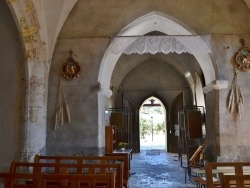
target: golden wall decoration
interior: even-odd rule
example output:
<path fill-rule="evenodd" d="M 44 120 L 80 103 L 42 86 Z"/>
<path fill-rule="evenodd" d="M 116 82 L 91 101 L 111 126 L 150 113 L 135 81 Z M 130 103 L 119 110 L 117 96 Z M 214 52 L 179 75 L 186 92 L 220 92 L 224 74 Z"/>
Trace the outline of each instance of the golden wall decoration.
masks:
<path fill-rule="evenodd" d="M 246 47 L 244 47 L 237 53 L 236 58 L 236 63 L 239 69 L 245 71 L 249 70 L 250 68 L 250 49 Z"/>
<path fill-rule="evenodd" d="M 80 76 L 81 68 L 78 62 L 76 62 L 72 57 L 72 53 L 74 53 L 70 50 L 69 52 L 70 56 L 67 60 L 63 65 L 61 69 L 61 72 L 64 78 L 66 78 L 68 80 L 72 80 L 78 78 Z"/>

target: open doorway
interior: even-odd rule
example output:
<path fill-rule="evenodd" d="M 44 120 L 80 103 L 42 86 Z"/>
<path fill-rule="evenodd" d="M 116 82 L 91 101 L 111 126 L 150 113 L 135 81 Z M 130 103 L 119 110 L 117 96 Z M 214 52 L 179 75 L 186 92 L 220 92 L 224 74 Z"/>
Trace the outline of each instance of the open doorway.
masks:
<path fill-rule="evenodd" d="M 148 98 L 142 103 L 142 104 L 139 110 L 139 122 L 140 130 L 139 128 L 140 136 L 140 150 L 166 150 L 167 146 L 166 121 L 166 110 L 164 106 L 161 101 L 157 98 L 153 96 Z"/>

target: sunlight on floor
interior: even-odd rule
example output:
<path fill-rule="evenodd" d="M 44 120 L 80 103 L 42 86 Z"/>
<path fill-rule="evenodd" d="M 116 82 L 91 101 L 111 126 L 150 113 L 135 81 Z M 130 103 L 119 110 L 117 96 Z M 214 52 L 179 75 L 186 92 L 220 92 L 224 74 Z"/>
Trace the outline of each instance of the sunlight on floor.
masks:
<path fill-rule="evenodd" d="M 165 150 L 166 146 L 165 148 L 165 135 L 161 134 L 155 135 L 152 136 L 152 134 L 150 135 L 146 135 L 144 139 L 140 139 L 140 149 L 143 150 L 148 150 L 152 149 Z"/>
<path fill-rule="evenodd" d="M 163 150 L 156 150 L 144 150 L 140 153 L 134 153 L 131 162 L 131 175 L 129 181 L 129 187 L 132 188 L 182 188 L 186 187 L 195 188 L 196 186 L 195 184 L 189 181 L 185 184 L 185 170 L 180 164 L 178 160 L 178 155 L 174 153 L 168 153 Z M 153 151 L 153 153 L 150 152 Z"/>

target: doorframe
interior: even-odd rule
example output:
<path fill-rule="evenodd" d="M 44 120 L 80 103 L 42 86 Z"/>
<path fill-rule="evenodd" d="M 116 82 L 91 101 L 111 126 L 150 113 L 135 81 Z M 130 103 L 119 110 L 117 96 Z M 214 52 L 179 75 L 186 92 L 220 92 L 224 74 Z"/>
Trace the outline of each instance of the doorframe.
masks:
<path fill-rule="evenodd" d="M 176 118 L 175 120 L 176 117 L 175 116 L 177 115 L 177 121 L 178 121 L 179 121 L 178 112 L 177 113 L 177 114 L 175 114 L 175 110 L 178 102 L 180 101 L 182 102 L 181 107 L 182 109 L 184 105 L 184 93 L 182 92 L 180 92 L 175 98 L 172 104 L 171 109 L 170 115 L 171 117 L 170 130 L 171 128 L 171 135 L 170 133 L 168 139 L 171 139 L 173 135 L 174 137 L 175 135 L 175 126 L 174 128 L 176 121 L 175 123 Z M 170 149 L 172 153 L 173 152 L 173 148 L 172 151 L 169 147 L 169 151 Z M 175 139 L 178 139 L 178 143 L 179 141 L 179 135 L 178 138 Z M 177 151 L 178 153 L 180 152 L 178 151 Z M 176 122 L 178 123 L 179 123 L 179 122 Z M 170 148 L 170 145 L 169 146 Z M 179 146 L 178 147 L 179 149 Z"/>
<path fill-rule="evenodd" d="M 141 151 L 140 146 L 140 121 L 139 116 L 140 112 L 140 108 L 145 100 L 146 100 L 151 97 L 154 97 L 161 101 L 166 111 L 166 115 L 165 119 L 166 125 L 166 137 L 165 142 L 167 142 L 167 148 L 166 146 L 167 152 L 169 151 L 168 144 L 169 144 L 167 138 L 170 125 L 169 126 L 170 121 L 171 123 L 170 118 L 168 104 L 166 102 L 162 97 L 154 93 L 152 94 L 145 96 L 147 97 L 142 98 L 141 102 L 139 104 L 136 109 L 136 130 L 135 128 L 136 132 L 135 135 L 137 135 L 135 139 L 136 147 L 136 152 L 140 152 Z"/>

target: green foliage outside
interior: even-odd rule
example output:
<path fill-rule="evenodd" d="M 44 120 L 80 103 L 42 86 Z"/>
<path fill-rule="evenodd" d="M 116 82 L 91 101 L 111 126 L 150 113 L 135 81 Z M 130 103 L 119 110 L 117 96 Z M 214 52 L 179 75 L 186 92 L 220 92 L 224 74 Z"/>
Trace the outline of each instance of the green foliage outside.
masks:
<path fill-rule="evenodd" d="M 141 112 L 141 113 L 148 114 L 153 114 L 154 113 L 159 114 L 163 114 L 163 108 L 160 106 L 156 107 L 142 107 Z"/>
<path fill-rule="evenodd" d="M 142 107 L 141 112 L 143 114 L 147 115 L 149 116 L 140 117 L 140 129 L 141 139 L 144 139 L 146 135 L 148 135 L 152 134 L 152 131 L 157 134 L 162 133 L 160 132 L 165 133 L 165 127 L 164 122 L 159 122 L 155 125 L 154 123 L 153 127 L 153 131 L 152 128 L 152 123 L 151 115 L 156 114 L 162 114 L 163 116 L 163 108 L 161 107 Z"/>
<path fill-rule="evenodd" d="M 148 120 L 142 119 L 140 121 L 140 130 L 141 138 L 144 139 L 147 134 L 148 136 L 151 132 L 151 124 Z"/>
<path fill-rule="evenodd" d="M 165 133 L 165 126 L 163 122 L 162 123 L 158 123 L 155 128 L 156 135 L 157 134 L 159 134 L 161 132 Z"/>

